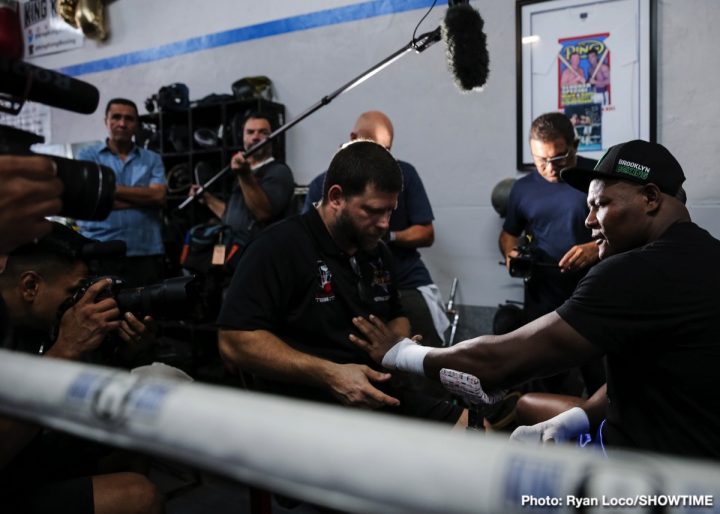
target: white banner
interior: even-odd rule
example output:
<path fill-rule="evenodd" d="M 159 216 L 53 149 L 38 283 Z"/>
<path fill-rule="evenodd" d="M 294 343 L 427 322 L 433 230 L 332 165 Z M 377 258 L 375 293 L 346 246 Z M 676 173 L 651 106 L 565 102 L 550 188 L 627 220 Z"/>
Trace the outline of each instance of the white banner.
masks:
<path fill-rule="evenodd" d="M 57 53 L 82 47 L 84 43 L 84 35 L 80 29 L 72 27 L 59 16 L 56 10 L 55 0 L 29 0 L 20 4 L 20 9 L 25 51 L 25 58 Z"/>

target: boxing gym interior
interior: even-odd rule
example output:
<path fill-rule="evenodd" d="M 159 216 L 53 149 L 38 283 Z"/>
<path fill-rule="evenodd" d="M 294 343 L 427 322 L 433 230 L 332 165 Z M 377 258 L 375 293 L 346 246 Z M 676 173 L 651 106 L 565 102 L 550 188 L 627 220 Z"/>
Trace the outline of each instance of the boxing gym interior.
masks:
<path fill-rule="evenodd" d="M 0 512 L 281 514 L 296 513 L 718 512 L 720 501 L 719 327 L 720 182 L 714 174 L 719 157 L 720 105 L 714 97 L 720 2 L 713 0 L 347 0 L 282 1 L 0 0 L 0 445 Z"/>

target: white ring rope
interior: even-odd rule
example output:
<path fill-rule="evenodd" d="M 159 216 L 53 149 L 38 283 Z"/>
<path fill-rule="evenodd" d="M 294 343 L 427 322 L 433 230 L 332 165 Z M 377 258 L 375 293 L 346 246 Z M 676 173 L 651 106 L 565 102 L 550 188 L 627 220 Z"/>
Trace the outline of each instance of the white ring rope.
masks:
<path fill-rule="evenodd" d="M 720 467 L 714 464 L 648 455 L 616 453 L 607 461 L 592 452 L 563 448 L 544 449 L 508 443 L 507 439 L 473 433 L 450 433 L 448 428 L 401 418 L 297 401 L 213 386 L 142 377 L 116 370 L 4 351 L 0 351 L 0 411 L 97 441 L 167 457 L 304 500 L 353 512 L 475 512 L 529 512 L 521 503 L 523 494 L 565 500 L 568 495 L 616 498 L 640 495 L 713 495 L 720 502 Z M 552 512 L 572 512 L 565 503 Z"/>

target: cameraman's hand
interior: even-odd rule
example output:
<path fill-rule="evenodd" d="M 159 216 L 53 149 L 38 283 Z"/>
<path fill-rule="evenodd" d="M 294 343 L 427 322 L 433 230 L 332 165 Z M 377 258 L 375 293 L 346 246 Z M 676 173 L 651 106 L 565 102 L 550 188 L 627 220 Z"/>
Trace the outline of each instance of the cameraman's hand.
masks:
<path fill-rule="evenodd" d="M 43 217 L 58 214 L 62 206 L 60 197 L 63 190 L 63 183 L 57 178 L 54 162 L 46 157 L 1 155 L 0 160 L 0 254 L 6 254 L 18 246 L 48 234 L 52 225 Z"/>
<path fill-rule="evenodd" d="M 512 249 L 505 257 L 505 262 L 507 270 L 510 271 L 511 263 L 511 259 L 518 257 L 521 253 L 516 249 Z"/>
<path fill-rule="evenodd" d="M 144 317 L 141 322 L 133 313 L 126 312 L 118 330 L 119 337 L 130 346 L 139 349 L 145 346 L 156 342 L 156 336 L 155 332 L 156 328 L 155 322 L 153 318 L 149 316 Z"/>
<path fill-rule="evenodd" d="M 118 329 L 122 323 L 119 319 L 120 313 L 116 301 L 112 298 L 106 298 L 96 303 L 96 297 L 100 292 L 111 284 L 111 279 L 102 279 L 90 286 L 78 302 L 66 311 L 60 322 L 60 326 L 57 340 L 47 354 L 55 357 L 76 360 L 86 353 L 97 348 L 102 342 L 110 331 Z"/>

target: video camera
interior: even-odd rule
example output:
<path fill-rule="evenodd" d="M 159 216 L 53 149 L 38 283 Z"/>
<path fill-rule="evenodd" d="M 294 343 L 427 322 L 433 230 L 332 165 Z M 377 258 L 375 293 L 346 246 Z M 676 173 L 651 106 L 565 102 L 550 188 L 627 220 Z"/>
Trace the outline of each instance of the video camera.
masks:
<path fill-rule="evenodd" d="M 558 269 L 558 264 L 554 262 L 545 262 L 538 258 L 533 252 L 531 245 L 531 238 L 526 235 L 520 238 L 518 246 L 515 249 L 519 254 L 509 259 L 509 273 L 511 277 L 522 278 L 526 281 L 530 280 L 534 272 L 539 268 L 549 268 Z"/>
<path fill-rule="evenodd" d="M 15 115 L 19 113 L 25 101 L 30 100 L 79 113 L 90 114 L 96 110 L 99 99 L 98 89 L 89 84 L 21 61 L 0 57 L 0 111 Z M 46 156 L 55 162 L 58 176 L 64 185 L 61 216 L 85 220 L 101 220 L 106 219 L 113 207 L 116 186 L 114 173 L 111 169 L 93 162 L 68 159 L 54 156 Z M 32 133 L 0 124 L 0 154 L 34 155 L 30 148 L 33 144 L 45 142 L 43 137 Z"/>
<path fill-rule="evenodd" d="M 533 255 L 530 246 L 530 238 L 528 235 L 524 235 L 519 239 L 517 247 L 514 248 L 519 254 L 509 259 L 509 273 L 511 277 L 517 278 L 530 279 L 536 260 Z"/>
<path fill-rule="evenodd" d="M 509 273 L 511 277 L 529 279 L 532 275 L 533 268 L 535 263 L 535 260 L 531 252 L 526 248 L 520 247 L 516 249 L 520 252 L 514 257 L 510 257 Z"/>

